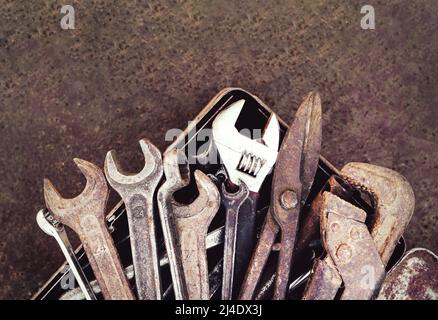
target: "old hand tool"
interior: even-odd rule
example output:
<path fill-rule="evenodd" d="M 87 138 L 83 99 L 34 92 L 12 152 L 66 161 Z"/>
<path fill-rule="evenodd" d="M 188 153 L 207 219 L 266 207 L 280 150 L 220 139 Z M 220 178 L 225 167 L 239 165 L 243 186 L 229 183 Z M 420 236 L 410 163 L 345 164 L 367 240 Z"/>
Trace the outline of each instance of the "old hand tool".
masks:
<path fill-rule="evenodd" d="M 341 200 L 334 195 L 329 196 L 324 192 L 322 199 L 329 199 L 322 202 L 320 213 L 321 217 L 321 231 L 324 241 L 324 245 L 328 253 L 322 262 L 317 260 L 314 266 L 312 276 L 306 288 L 304 299 L 334 299 L 343 281 L 345 286 L 341 299 L 373 299 L 378 292 L 381 280 L 384 275 L 381 265 L 386 266 L 399 240 L 413 213 L 415 198 L 411 187 L 404 177 L 393 170 L 365 163 L 348 163 L 340 172 L 342 179 L 347 183 L 371 197 L 374 208 L 374 214 L 367 218 L 370 230 L 363 224 L 365 217 L 345 221 L 338 231 L 336 222 L 334 230 L 328 220 L 327 211 L 334 211 L 327 208 L 338 204 L 337 212 L 344 211 L 350 214 L 358 209 L 351 210 L 352 205 Z M 344 230 L 346 226 L 359 223 L 358 221 L 363 223 L 354 230 Z M 342 246 L 337 248 L 333 246 L 334 240 L 343 238 Z M 366 285 L 363 287 L 357 287 L 358 282 Z M 338 188 L 334 188 L 331 192 L 337 193 Z M 367 249 L 365 251 L 361 249 L 364 245 Z M 342 237 L 341 230 L 345 233 Z M 360 227 L 360 231 L 355 230 Z"/>
<path fill-rule="evenodd" d="M 281 244 L 274 290 L 274 299 L 284 299 L 287 290 L 300 210 L 305 202 L 311 187 L 317 168 L 321 143 L 321 102 L 318 93 L 309 93 L 298 109 L 295 118 L 286 135 L 280 148 L 273 177 L 270 208 L 267 214 L 258 243 L 252 257 L 240 294 L 241 299 L 251 299 L 261 274 L 274 244 L 277 233 L 281 230 Z"/>
<path fill-rule="evenodd" d="M 275 114 L 271 114 L 260 139 L 254 140 L 240 133 L 235 126 L 244 105 L 245 100 L 239 100 L 217 115 L 212 124 L 213 139 L 227 173 L 228 178 L 221 189 L 221 200 L 226 212 L 223 274 L 222 287 L 222 299 L 227 300 L 234 298 L 233 293 L 237 291 L 240 287 L 253 250 L 256 239 L 256 210 L 259 190 L 266 177 L 271 171 L 277 157 L 279 142 L 279 124 Z M 226 191 L 226 186 L 230 189 L 236 189 L 235 194 Z"/>
<path fill-rule="evenodd" d="M 208 270 L 205 241 L 209 226 L 220 205 L 219 192 L 213 182 L 203 173 L 197 170 L 194 175 L 199 194 L 197 198 L 190 204 L 180 204 L 174 198 L 175 192 L 189 185 L 190 181 L 190 173 L 187 158 L 181 151 L 175 149 L 164 155 L 163 163 L 166 181 L 160 188 L 157 196 L 160 215 L 171 272 L 175 295 L 176 299 L 209 299 Z"/>
<path fill-rule="evenodd" d="M 326 294 L 325 299 L 335 295 L 342 282 L 345 288 L 341 296 L 342 300 L 359 299 L 371 299 L 377 294 L 385 274 L 385 267 L 376 248 L 374 241 L 365 224 L 366 212 L 333 194 L 329 192 L 324 192 L 322 201 L 321 224 L 322 239 L 327 252 L 327 256 L 319 267 L 315 268 L 317 276 L 322 272 L 317 269 L 324 270 L 322 278 L 317 281 L 310 280 L 307 292 L 316 292 L 320 300 L 322 292 Z M 312 282 L 319 282 L 320 286 L 312 289 Z M 305 298 L 309 299 L 309 293 L 305 293 Z"/>
<path fill-rule="evenodd" d="M 68 238 L 67 234 L 63 225 L 55 219 L 51 213 L 47 209 L 42 209 L 37 213 L 36 220 L 40 228 L 47 234 L 55 238 L 58 243 L 77 282 L 86 300 L 96 300 L 95 294 L 82 269 L 80 264 L 77 259 L 73 248 Z"/>
<path fill-rule="evenodd" d="M 370 194 L 375 206 L 375 213 L 370 226 L 371 234 L 384 264 L 387 264 L 397 244 L 408 224 L 413 214 L 415 205 L 415 198 L 413 190 L 407 179 L 394 170 L 366 163 L 352 162 L 345 165 L 340 172 L 343 178 L 353 186 Z"/>
<path fill-rule="evenodd" d="M 78 234 L 91 265 L 96 278 L 102 291 L 104 298 L 117 300 L 126 299 L 134 299 L 134 296 L 127 281 L 112 238 L 107 228 L 105 220 L 105 209 L 108 196 L 108 187 L 103 173 L 98 167 L 91 163 L 80 159 L 73 159 L 85 177 L 87 182 L 85 188 L 81 194 L 72 199 L 67 199 L 63 198 L 48 179 L 44 179 L 44 192 L 46 204 L 49 209 L 57 220 L 73 229 Z"/>
<path fill-rule="evenodd" d="M 132 255 L 138 298 L 144 300 L 161 299 L 161 288 L 155 229 L 153 206 L 153 198 L 155 190 L 162 177 L 163 173 L 161 155 L 158 149 L 146 139 L 139 140 L 139 142 L 144 155 L 145 163 L 144 167 L 139 174 L 129 174 L 122 172 L 115 156 L 115 151 L 109 151 L 106 156 L 104 170 L 109 183 L 120 195 L 125 204 L 129 228 Z"/>

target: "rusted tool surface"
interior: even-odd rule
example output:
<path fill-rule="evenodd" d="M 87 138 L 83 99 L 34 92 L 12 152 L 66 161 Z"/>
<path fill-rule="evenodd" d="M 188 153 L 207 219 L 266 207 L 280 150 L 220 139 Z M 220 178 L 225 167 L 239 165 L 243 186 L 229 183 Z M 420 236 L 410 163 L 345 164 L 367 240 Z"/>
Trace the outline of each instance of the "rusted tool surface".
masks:
<path fill-rule="evenodd" d="M 145 138 L 139 141 L 144 156 L 145 162 L 144 168 L 138 174 L 129 174 L 121 170 L 115 155 L 115 151 L 109 151 L 105 160 L 105 173 L 109 183 L 119 194 L 124 202 L 126 207 L 129 230 L 132 255 L 138 298 L 144 300 L 161 299 L 161 288 L 155 229 L 153 205 L 153 198 L 155 190 L 162 177 L 163 173 L 161 154 L 157 148 Z"/>
<path fill-rule="evenodd" d="M 108 189 L 104 174 L 98 167 L 91 163 L 80 159 L 73 159 L 85 177 L 87 182 L 85 187 L 82 193 L 73 199 L 66 199 L 62 197 L 49 180 L 44 179 L 44 192 L 46 204 L 57 220 L 73 229 L 78 234 L 91 265 L 96 278 L 102 291 L 104 298 L 117 300 L 124 299 L 135 299 L 124 273 L 121 263 L 112 238 L 107 228 L 105 220 L 105 209 L 108 196 Z"/>
<path fill-rule="evenodd" d="M 76 257 L 74 250 L 69 240 L 63 224 L 56 220 L 50 212 L 46 209 L 42 209 L 37 214 L 36 220 L 40 228 L 47 234 L 55 238 L 58 243 L 75 278 L 78 283 L 80 291 L 86 300 L 96 300 L 96 297 L 92 288 L 87 278 L 84 273 L 80 264 Z"/>
<path fill-rule="evenodd" d="M 224 248 L 223 268 L 222 277 L 222 300 L 228 300 L 232 298 L 234 271 L 235 270 L 234 266 L 236 254 L 236 248 L 238 221 L 238 214 L 243 203 L 248 199 L 249 191 L 245 183 L 239 185 L 237 192 L 228 192 L 225 184 L 222 184 L 221 201 L 224 206 L 226 213 Z"/>
<path fill-rule="evenodd" d="M 342 279 L 339 274 L 330 256 L 328 256 L 323 259 L 316 259 L 315 263 L 312 270 L 311 277 L 306 286 L 306 287 L 302 300 L 333 300 L 342 284 Z"/>
<path fill-rule="evenodd" d="M 385 279 L 378 297 L 379 300 L 438 300 L 438 257 L 432 252 L 426 249 L 420 248 L 416 248 L 408 251 L 401 261 L 390 271 Z"/>
<path fill-rule="evenodd" d="M 208 271 L 205 240 L 209 226 L 219 207 L 220 202 L 219 191 L 211 180 L 203 172 L 196 170 L 194 175 L 199 194 L 192 203 L 187 205 L 176 202 L 173 196 L 174 192 L 188 185 L 190 181 L 189 169 L 186 157 L 183 153 L 177 150 L 173 150 L 164 156 L 164 170 L 167 180 L 160 188 L 158 194 L 158 201 L 164 236 L 170 264 L 175 294 L 176 299 L 209 299 Z"/>
<path fill-rule="evenodd" d="M 213 138 L 226 171 L 227 179 L 224 183 L 234 189 L 243 188 L 249 190 L 245 198 L 240 199 L 237 211 L 228 209 L 236 206 L 236 201 L 227 194 L 222 193 L 222 202 L 226 210 L 225 236 L 222 299 L 227 300 L 235 298 L 242 283 L 244 275 L 249 263 L 256 239 L 256 214 L 260 188 L 276 161 L 278 150 L 280 135 L 279 123 L 275 114 L 271 114 L 260 137 L 248 137 L 244 131 L 239 132 L 235 126 L 245 104 L 245 100 L 238 100 L 217 115 L 212 124 Z"/>
<path fill-rule="evenodd" d="M 277 233 L 281 229 L 281 245 L 274 291 L 274 299 L 284 299 L 287 291 L 292 259 L 295 243 L 299 214 L 310 190 L 318 163 L 321 144 L 321 102 L 318 93 L 310 93 L 304 100 L 297 112 L 294 121 L 290 127 L 282 143 L 275 168 L 271 194 L 271 204 L 262 231 L 243 284 L 240 295 L 240 299 L 252 299 L 255 287 L 273 246 Z"/>
<path fill-rule="evenodd" d="M 321 232 L 324 245 L 327 251 L 337 268 L 345 286 L 341 299 L 370 299 L 375 298 L 385 275 L 385 267 L 381 260 L 373 239 L 370 234 L 365 224 L 366 214 L 364 211 L 328 192 L 323 193 L 323 210 L 321 214 Z"/>
<path fill-rule="evenodd" d="M 413 214 L 415 203 L 415 197 L 411 186 L 407 180 L 400 174 L 390 169 L 366 163 L 357 163 L 353 162 L 347 164 L 342 168 L 341 173 L 345 179 L 353 185 L 371 194 L 375 203 L 375 218 L 372 222 L 370 227 L 371 233 L 383 262 L 386 265 L 390 258 L 394 249 L 408 224 Z"/>

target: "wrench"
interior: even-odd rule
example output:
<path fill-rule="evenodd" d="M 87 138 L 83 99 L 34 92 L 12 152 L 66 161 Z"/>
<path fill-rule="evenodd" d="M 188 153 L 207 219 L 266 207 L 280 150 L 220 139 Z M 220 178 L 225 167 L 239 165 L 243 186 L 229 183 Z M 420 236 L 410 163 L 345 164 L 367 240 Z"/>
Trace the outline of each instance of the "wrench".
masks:
<path fill-rule="evenodd" d="M 233 285 L 235 266 L 236 253 L 238 226 L 238 216 L 240 209 L 244 202 L 248 200 L 249 191 L 245 183 L 239 184 L 239 189 L 235 192 L 227 192 L 226 183 L 222 184 L 221 200 L 226 212 L 224 248 L 224 256 L 222 282 L 222 300 L 228 300 L 232 299 Z M 240 270 L 240 272 L 244 272 L 244 270 Z"/>
<path fill-rule="evenodd" d="M 233 198 L 222 189 L 221 196 L 223 204 L 226 210 L 226 214 L 223 281 L 222 294 L 222 299 L 227 300 L 234 298 L 232 293 L 238 291 L 242 283 L 244 274 L 250 260 L 256 238 L 256 213 L 260 187 L 272 168 L 276 161 L 279 143 L 279 124 L 275 114 L 272 114 L 267 123 L 262 136 L 259 140 L 254 140 L 240 133 L 235 126 L 245 104 L 245 100 L 239 100 L 217 115 L 212 124 L 214 142 L 219 152 L 228 176 L 227 185 L 239 189 L 249 189 L 245 196 L 241 194 L 239 199 Z"/>
<path fill-rule="evenodd" d="M 174 149 L 165 154 L 163 162 L 166 181 L 160 188 L 157 196 L 160 215 L 171 272 L 175 295 L 175 299 L 209 299 L 208 267 L 205 244 L 208 227 L 217 211 L 220 203 L 219 192 L 214 184 L 205 174 L 198 170 L 194 174 L 199 196 L 190 204 L 186 205 L 176 202 L 173 196 L 174 192 L 188 185 L 190 181 L 189 167 L 186 156 L 180 150 Z"/>
<path fill-rule="evenodd" d="M 299 212 L 304 204 L 309 193 L 317 168 L 321 143 L 321 101 L 318 93 L 309 93 L 298 109 L 293 122 L 283 140 L 279 153 L 273 179 L 270 207 L 265 219 L 259 239 L 254 252 L 238 298 L 245 300 L 251 299 L 261 274 L 271 252 L 277 235 L 281 229 L 281 244 L 274 291 L 274 299 L 284 299 L 287 291 L 297 228 Z"/>
<path fill-rule="evenodd" d="M 114 151 L 112 150 L 108 152 L 105 160 L 104 172 L 110 185 L 118 192 L 125 204 L 129 228 L 131 246 L 137 292 L 139 299 L 144 300 L 161 299 L 161 287 L 154 221 L 153 206 L 153 198 L 155 190 L 162 177 L 163 173 L 161 155 L 158 149 L 146 139 L 139 140 L 139 142 L 144 155 L 145 163 L 144 167 L 139 174 L 126 174 L 121 170 Z"/>
<path fill-rule="evenodd" d="M 98 167 L 91 163 L 80 159 L 74 159 L 76 164 L 86 178 L 87 183 L 82 193 L 74 198 L 70 199 L 63 198 L 48 179 L 44 179 L 44 191 L 45 201 L 48 208 L 57 220 L 73 229 L 78 234 L 91 265 L 96 278 L 102 291 L 104 298 L 117 300 L 128 299 L 135 299 L 124 273 L 121 263 L 112 238 L 107 228 L 105 220 L 105 209 L 108 196 L 108 187 L 103 173 Z"/>
<path fill-rule="evenodd" d="M 50 236 L 54 237 L 61 249 L 69 265 L 70 269 L 73 273 L 84 296 L 86 300 L 97 300 L 93 290 L 84 273 L 78 260 L 77 259 L 66 232 L 64 226 L 54 218 L 52 214 L 46 209 L 42 209 L 37 213 L 36 220 L 39 226 L 44 232 Z"/>

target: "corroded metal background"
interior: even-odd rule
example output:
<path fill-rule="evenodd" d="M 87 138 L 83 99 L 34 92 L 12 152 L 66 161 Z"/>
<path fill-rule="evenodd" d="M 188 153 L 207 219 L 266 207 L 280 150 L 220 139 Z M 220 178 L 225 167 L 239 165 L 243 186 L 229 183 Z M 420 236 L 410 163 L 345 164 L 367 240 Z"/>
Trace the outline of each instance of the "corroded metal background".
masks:
<path fill-rule="evenodd" d="M 64 195 L 76 195 L 82 190 L 84 182 L 70 159 L 78 157 L 103 165 L 105 153 L 112 148 L 118 149 L 124 169 L 132 171 L 141 170 L 143 163 L 137 140 L 147 137 L 162 150 L 168 145 L 164 135 L 169 128 L 183 128 L 220 89 L 229 86 L 243 87 L 261 98 L 287 122 L 291 119 L 290 108 L 299 105 L 302 95 L 314 89 L 320 91 L 323 107 L 323 155 L 340 168 L 349 161 L 364 161 L 395 169 L 408 178 L 416 194 L 416 211 L 406 234 L 408 244 L 438 250 L 437 225 L 438 189 L 433 172 L 437 166 L 437 98 L 434 80 L 437 76 L 437 33 L 438 7 L 434 1 L 373 1 L 376 11 L 376 31 L 362 31 L 359 26 L 361 1 L 279 1 L 275 7 L 269 2 L 240 1 L 130 2 L 120 6 L 115 2 L 93 0 L 72 2 L 76 9 L 76 30 L 64 31 L 59 28 L 61 2 L 45 0 L 34 2 L 0 0 L 0 168 L 2 180 L 0 187 L 0 298 L 29 298 L 58 267 L 64 258 L 54 243 L 35 224 L 35 213 L 43 206 L 42 178 L 48 176 Z M 112 193 L 112 204 L 118 200 Z"/>

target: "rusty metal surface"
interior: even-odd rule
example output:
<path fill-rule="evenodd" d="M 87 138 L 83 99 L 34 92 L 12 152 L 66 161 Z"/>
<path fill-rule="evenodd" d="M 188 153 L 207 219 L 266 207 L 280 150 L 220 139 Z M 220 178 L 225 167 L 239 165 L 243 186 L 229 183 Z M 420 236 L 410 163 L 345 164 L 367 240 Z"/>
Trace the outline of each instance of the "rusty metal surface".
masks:
<path fill-rule="evenodd" d="M 307 284 L 302 298 L 304 300 L 333 300 L 342 284 L 342 279 L 339 274 L 330 256 L 328 256 L 323 259 L 316 259 L 315 263 L 313 267 L 310 279 Z"/>
<path fill-rule="evenodd" d="M 258 240 L 242 285 L 239 297 L 240 300 L 252 300 L 257 284 L 272 250 L 272 246 L 274 245 L 275 239 L 279 231 L 279 226 L 275 221 L 270 211 L 268 211 Z"/>
<path fill-rule="evenodd" d="M 399 173 L 393 170 L 372 164 L 352 162 L 347 164 L 342 168 L 341 172 L 351 184 L 363 189 L 371 194 L 375 203 L 375 217 L 371 223 L 370 229 L 371 233 L 383 262 L 386 265 L 393 252 L 396 245 L 410 221 L 414 211 L 415 203 L 415 199 L 412 187 L 406 179 Z"/>
<path fill-rule="evenodd" d="M 274 290 L 274 299 L 284 299 L 286 295 L 295 243 L 300 211 L 304 204 L 311 187 L 317 167 L 320 153 L 322 135 L 321 120 L 321 101 L 318 93 L 310 93 L 302 102 L 286 135 L 281 145 L 274 173 L 271 195 L 271 212 L 281 231 L 281 243 Z"/>
<path fill-rule="evenodd" d="M 438 128 L 436 84 L 438 43 L 435 39 L 438 8 L 436 1 L 372 1 L 376 11 L 376 30 L 362 30 L 359 25 L 361 1 L 319 0 L 305 1 L 295 0 L 274 2 L 246 0 L 236 1 L 126 2 L 91 0 L 74 2 L 77 15 L 75 30 L 60 30 L 60 2 L 51 0 L 34 1 L 1 1 L 0 20 L 0 134 L 4 142 L 0 151 L 0 168 L 3 182 L 0 187 L 0 219 L 4 228 L 0 233 L 0 298 L 27 299 L 47 280 L 63 261 L 63 255 L 35 224 L 33 215 L 43 204 L 41 181 L 47 175 L 66 196 L 78 193 L 83 185 L 69 159 L 76 156 L 85 157 L 101 165 L 107 151 L 114 148 L 120 152 L 122 164 L 132 172 L 144 165 L 135 142 L 146 136 L 163 151 L 170 142 L 164 138 L 168 128 L 183 128 L 217 92 L 226 86 L 240 86 L 257 95 L 282 118 L 289 119 L 291 106 L 296 108 L 303 94 L 317 87 L 323 100 L 325 129 L 322 154 L 338 167 L 352 160 L 374 163 L 394 169 L 405 175 L 412 184 L 417 196 L 416 213 L 405 233 L 409 246 L 423 246 L 438 251 L 438 187 L 432 174 L 437 165 L 438 151 L 436 140 Z M 118 199 L 113 192 L 109 201 L 114 204 Z M 17 226 L 24 232 L 10 233 Z"/>
<path fill-rule="evenodd" d="M 131 290 L 127 280 L 116 249 L 105 222 L 105 211 L 108 194 L 108 189 L 104 174 L 98 167 L 91 163 L 80 159 L 74 159 L 78 167 L 86 178 L 87 183 L 82 193 L 72 199 L 66 199 L 62 197 L 49 180 L 45 179 L 44 184 L 44 191 L 46 204 L 57 220 L 73 229 L 79 236 L 91 265 L 96 278 L 105 299 L 115 300 L 126 299 L 130 300 L 135 298 Z"/>
<path fill-rule="evenodd" d="M 416 248 L 408 251 L 401 261 L 389 272 L 384 281 L 378 297 L 379 300 L 438 300 L 438 257 L 432 252 L 426 249 L 420 248 Z"/>
<path fill-rule="evenodd" d="M 344 285 L 344 289 L 340 298 L 347 300 L 356 299 L 367 300 L 375 298 L 385 275 L 385 266 L 382 262 L 374 241 L 365 224 L 366 217 L 366 213 L 362 210 L 336 196 L 328 192 L 324 192 L 321 219 L 321 232 L 325 248 L 336 266 Z"/>
<path fill-rule="evenodd" d="M 277 233 L 281 230 L 281 245 L 274 290 L 274 299 L 284 299 L 286 294 L 295 242 L 299 213 L 306 199 L 316 171 L 321 143 L 321 102 L 318 93 L 309 93 L 304 99 L 297 111 L 294 120 L 281 145 L 274 173 L 271 194 L 271 204 L 244 280 L 239 297 L 246 300 L 252 298 L 256 286 L 273 246 Z"/>
<path fill-rule="evenodd" d="M 176 299 L 209 299 L 209 292 L 208 271 L 206 251 L 206 239 L 208 228 L 220 205 L 220 197 L 218 189 L 214 184 L 205 174 L 198 170 L 194 174 L 195 179 L 199 194 L 193 202 L 187 205 L 176 202 L 173 196 L 174 192 L 188 185 L 190 181 L 188 162 L 184 155 L 176 149 L 165 154 L 163 162 L 166 181 L 160 188 L 158 192 L 158 201 L 164 236 L 170 264 L 175 294 Z"/>
<path fill-rule="evenodd" d="M 162 177 L 163 173 L 161 154 L 159 150 L 145 138 L 139 142 L 144 155 L 145 163 L 143 170 L 136 174 L 129 174 L 122 171 L 113 151 L 108 152 L 105 162 L 104 170 L 109 183 L 120 195 L 125 204 L 129 228 L 129 232 L 131 248 L 138 298 L 142 300 L 161 299 L 162 291 L 160 277 L 156 238 L 156 233 L 154 219 L 154 198 L 155 190 Z"/>

